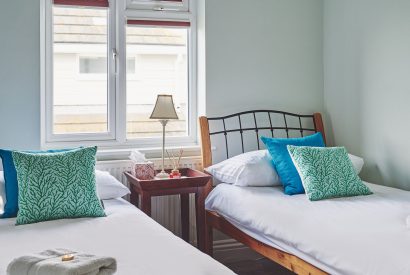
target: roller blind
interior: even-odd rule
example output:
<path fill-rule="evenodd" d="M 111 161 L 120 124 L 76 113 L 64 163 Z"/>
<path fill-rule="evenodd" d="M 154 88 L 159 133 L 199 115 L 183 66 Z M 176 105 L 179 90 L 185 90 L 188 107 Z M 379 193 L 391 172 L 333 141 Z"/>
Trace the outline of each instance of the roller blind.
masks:
<path fill-rule="evenodd" d="M 96 7 L 107 7 L 110 5 L 109 4 L 108 0 L 54 0 L 54 4 L 59 5 L 77 6 Z M 175 0 L 178 1 L 180 0 Z"/>

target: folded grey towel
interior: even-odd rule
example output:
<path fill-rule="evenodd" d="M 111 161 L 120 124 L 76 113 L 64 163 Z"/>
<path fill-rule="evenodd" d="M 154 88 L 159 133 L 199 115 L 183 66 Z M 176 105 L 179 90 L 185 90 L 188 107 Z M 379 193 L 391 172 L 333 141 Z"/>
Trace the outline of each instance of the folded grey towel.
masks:
<path fill-rule="evenodd" d="M 109 257 L 103 257 L 81 253 L 80 253 L 65 249 L 50 249 L 37 254 L 34 254 L 20 257 L 15 259 L 7 266 L 7 275 L 113 275 L 116 271 L 116 259 Z M 74 259 L 70 261 L 62 261 L 62 256 L 68 254 L 74 254 Z"/>

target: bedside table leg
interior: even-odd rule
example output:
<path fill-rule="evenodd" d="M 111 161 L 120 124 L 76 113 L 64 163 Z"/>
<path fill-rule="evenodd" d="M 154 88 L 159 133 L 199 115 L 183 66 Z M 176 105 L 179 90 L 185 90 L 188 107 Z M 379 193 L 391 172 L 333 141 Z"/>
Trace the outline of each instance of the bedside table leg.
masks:
<path fill-rule="evenodd" d="M 182 194 L 180 195 L 181 209 L 181 223 L 182 239 L 187 242 L 189 242 L 189 194 Z"/>
<path fill-rule="evenodd" d="M 151 217 L 151 196 L 147 194 L 142 194 L 141 197 L 141 210 L 149 216 Z"/>
<path fill-rule="evenodd" d="M 139 194 L 137 192 L 131 191 L 130 198 L 130 203 L 137 207 L 138 209 L 139 205 Z"/>
<path fill-rule="evenodd" d="M 198 249 L 204 252 L 205 252 L 205 248 L 206 244 L 205 243 L 206 239 L 205 234 L 206 234 L 205 213 L 205 200 L 206 196 L 205 189 L 203 188 L 198 188 L 198 190 L 196 194 L 196 217 L 197 239 L 197 245 Z"/>

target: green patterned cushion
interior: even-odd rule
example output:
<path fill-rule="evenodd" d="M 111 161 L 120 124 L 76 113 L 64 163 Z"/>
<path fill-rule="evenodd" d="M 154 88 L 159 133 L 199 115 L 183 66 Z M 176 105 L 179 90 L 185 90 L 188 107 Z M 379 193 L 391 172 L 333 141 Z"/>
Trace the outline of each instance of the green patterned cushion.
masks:
<path fill-rule="evenodd" d="M 103 217 L 105 214 L 96 192 L 95 177 L 95 158 L 97 147 L 89 147 L 60 153 L 36 154 L 20 152 L 13 152 L 13 157 L 17 172 L 19 195 L 18 199 L 19 207 L 16 224 L 19 225 L 51 220 L 69 218 L 92 217 Z"/>
<path fill-rule="evenodd" d="M 373 193 L 370 190 L 361 180 L 356 173 L 348 154 L 344 147 L 327 148 L 311 147 L 304 147 L 288 146 L 288 150 L 299 173 L 308 198 L 313 201 L 321 200 L 330 198 L 369 195 Z"/>

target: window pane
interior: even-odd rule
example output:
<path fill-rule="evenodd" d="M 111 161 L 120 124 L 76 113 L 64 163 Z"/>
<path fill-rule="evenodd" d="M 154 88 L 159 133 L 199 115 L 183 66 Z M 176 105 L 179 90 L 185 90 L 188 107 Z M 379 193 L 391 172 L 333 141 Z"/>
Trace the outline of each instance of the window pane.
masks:
<path fill-rule="evenodd" d="M 136 70 L 135 69 L 135 58 L 127 58 L 127 62 L 126 66 L 127 74 L 135 74 Z"/>
<path fill-rule="evenodd" d="M 108 10 L 104 8 L 71 8 L 54 6 L 53 11 L 53 129 L 54 134 L 87 133 L 103 133 L 108 131 L 107 107 L 108 83 L 107 46 L 107 32 Z"/>
<path fill-rule="evenodd" d="M 80 73 L 83 74 L 102 74 L 107 73 L 107 59 L 104 57 L 80 57 L 79 61 L 80 69 Z"/>
<path fill-rule="evenodd" d="M 129 25 L 127 28 L 127 58 L 133 58 L 135 61 L 135 75 L 131 76 L 127 73 L 127 139 L 143 137 L 160 137 L 162 134 L 162 126 L 158 121 L 149 119 L 151 113 L 153 109 L 158 94 L 172 94 L 179 119 L 175 121 L 170 121 L 166 128 L 168 136 L 188 136 L 188 72 L 188 29 L 184 28 L 175 28 L 147 27 Z"/>

